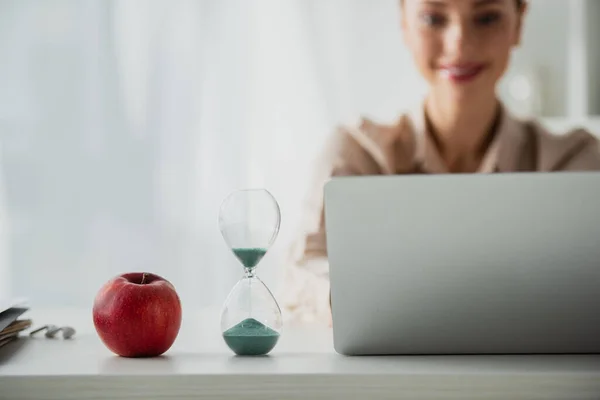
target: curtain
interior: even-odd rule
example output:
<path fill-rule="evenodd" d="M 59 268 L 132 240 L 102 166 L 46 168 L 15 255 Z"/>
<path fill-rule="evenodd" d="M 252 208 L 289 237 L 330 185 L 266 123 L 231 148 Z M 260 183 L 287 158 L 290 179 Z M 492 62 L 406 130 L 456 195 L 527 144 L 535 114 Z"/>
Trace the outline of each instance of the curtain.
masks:
<path fill-rule="evenodd" d="M 302 201 L 309 184 L 312 163 L 335 124 L 354 119 L 360 112 L 378 118 L 392 118 L 424 89 L 401 44 L 397 0 L 327 0 L 4 0 L 0 8 L 0 291 L 29 298 L 34 305 L 88 307 L 101 284 L 118 273 L 143 270 L 161 274 L 174 283 L 186 308 L 220 306 L 243 271 L 222 241 L 217 222 L 220 203 L 232 190 L 249 187 L 267 187 L 279 201 L 283 215 L 281 235 L 257 272 L 273 290 L 279 285 L 288 247 L 298 228 Z"/>

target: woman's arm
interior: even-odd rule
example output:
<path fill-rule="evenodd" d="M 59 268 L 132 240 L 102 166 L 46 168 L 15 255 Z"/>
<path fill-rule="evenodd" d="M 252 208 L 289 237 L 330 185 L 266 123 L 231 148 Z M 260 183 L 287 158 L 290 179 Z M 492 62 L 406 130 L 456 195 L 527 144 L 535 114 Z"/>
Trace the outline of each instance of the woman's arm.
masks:
<path fill-rule="evenodd" d="M 317 322 L 322 323 L 330 323 L 330 315 L 329 265 L 327 259 L 327 252 L 323 206 L 323 186 L 330 178 L 338 176 L 375 175 L 381 174 L 382 170 L 374 158 L 361 144 L 361 138 L 356 138 L 357 133 L 345 128 L 339 128 L 330 138 L 317 162 L 316 174 L 305 202 L 302 217 L 302 226 L 297 239 L 292 248 L 289 262 L 286 268 L 282 293 L 280 297 L 286 318 L 305 323 Z"/>

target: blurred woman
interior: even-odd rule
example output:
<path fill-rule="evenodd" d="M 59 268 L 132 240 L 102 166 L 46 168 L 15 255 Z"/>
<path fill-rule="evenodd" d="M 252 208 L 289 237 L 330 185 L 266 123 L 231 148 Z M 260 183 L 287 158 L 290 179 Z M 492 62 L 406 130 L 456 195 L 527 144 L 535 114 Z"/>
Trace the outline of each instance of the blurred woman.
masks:
<path fill-rule="evenodd" d="M 600 153 L 597 140 L 587 132 L 580 130 L 557 136 L 551 134 L 535 121 L 515 120 L 498 99 L 496 88 L 508 67 L 512 50 L 520 43 L 527 6 L 526 0 L 403 0 L 401 21 L 404 40 L 418 69 L 428 84 L 428 95 L 414 110 L 401 114 L 395 123 L 385 125 L 364 118 L 357 125 L 340 127 L 331 137 L 319 162 L 317 180 L 308 200 L 302 233 L 292 252 L 292 261 L 286 273 L 283 305 L 290 317 L 305 322 L 330 321 L 328 270 L 323 210 L 323 184 L 332 176 L 411 174 L 538 172 L 600 170 Z"/>

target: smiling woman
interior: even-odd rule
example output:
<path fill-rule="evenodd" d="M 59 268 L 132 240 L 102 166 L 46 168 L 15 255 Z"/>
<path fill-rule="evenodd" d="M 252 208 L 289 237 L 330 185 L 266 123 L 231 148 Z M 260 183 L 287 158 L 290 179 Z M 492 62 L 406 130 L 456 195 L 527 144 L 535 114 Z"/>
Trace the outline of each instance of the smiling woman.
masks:
<path fill-rule="evenodd" d="M 469 119 L 477 134 L 462 135 L 461 140 L 463 147 L 475 148 L 488 132 L 488 127 L 498 111 L 498 102 L 495 95 L 496 85 L 507 69 L 512 49 L 520 44 L 526 6 L 515 6 L 514 0 L 460 1 L 432 1 L 406 0 L 402 15 L 402 27 L 406 44 L 421 74 L 429 84 L 430 92 L 427 103 L 428 115 L 440 136 L 447 139 L 454 117 L 467 119 L 466 109 L 470 109 L 479 114 L 484 114 L 483 118 Z M 467 169 L 474 170 L 479 159 L 471 159 Z M 455 147 L 454 152 L 461 151 Z"/>
<path fill-rule="evenodd" d="M 322 193 L 324 182 L 332 177 L 354 175 L 432 174 L 449 173 L 543 172 L 585 170 L 600 170 L 600 151 L 596 140 L 589 132 L 578 130 L 562 136 L 551 135 L 534 120 L 523 121 L 515 119 L 497 97 L 497 87 L 509 66 L 513 50 L 520 45 L 528 6 L 527 1 L 511 0 L 403 0 L 400 4 L 402 9 L 401 26 L 405 44 L 418 70 L 428 84 L 426 99 L 419 99 L 414 110 L 402 114 L 391 124 L 383 124 L 364 118 L 356 125 L 340 127 L 332 136 L 319 163 L 318 175 L 305 214 L 305 226 L 295 247 L 287 278 L 287 309 L 304 319 L 322 318 L 328 311 L 328 270 Z"/>

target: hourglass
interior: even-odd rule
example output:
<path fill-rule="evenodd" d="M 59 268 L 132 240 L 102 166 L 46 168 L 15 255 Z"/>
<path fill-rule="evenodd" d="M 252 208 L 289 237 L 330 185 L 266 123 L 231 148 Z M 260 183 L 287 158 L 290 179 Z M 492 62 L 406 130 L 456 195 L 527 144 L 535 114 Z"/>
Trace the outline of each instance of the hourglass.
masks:
<path fill-rule="evenodd" d="M 278 203 L 269 191 L 262 189 L 236 191 L 229 195 L 222 204 L 219 215 L 219 224 L 222 235 L 225 241 L 244 268 L 244 275 L 231 291 L 226 300 L 221 317 L 221 326 L 223 338 L 231 350 L 238 355 L 266 355 L 274 348 L 278 341 L 282 330 L 282 319 L 280 307 L 271 292 L 255 273 L 259 263 L 274 242 L 279 232 L 281 216 Z"/>

